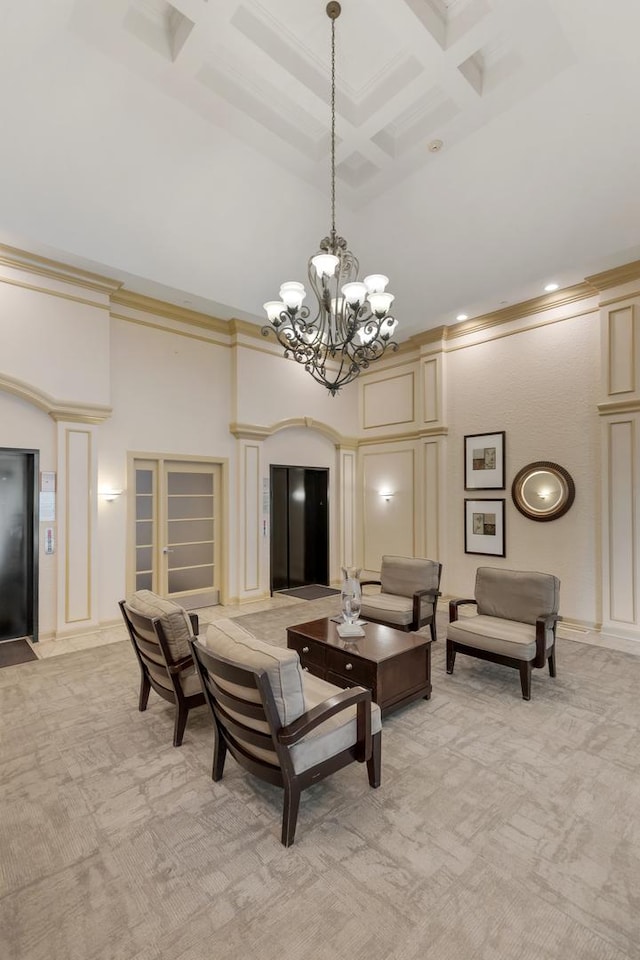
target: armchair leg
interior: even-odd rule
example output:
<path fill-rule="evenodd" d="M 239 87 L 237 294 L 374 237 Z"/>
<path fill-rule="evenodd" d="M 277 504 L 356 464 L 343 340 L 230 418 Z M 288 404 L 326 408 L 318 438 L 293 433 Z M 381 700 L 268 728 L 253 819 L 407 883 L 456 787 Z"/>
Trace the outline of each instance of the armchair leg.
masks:
<path fill-rule="evenodd" d="M 531 698 L 531 684 L 532 668 L 531 661 L 521 661 L 519 668 L 522 694 L 522 698 L 528 702 Z"/>
<path fill-rule="evenodd" d="M 555 646 L 553 646 L 550 651 L 548 658 L 548 664 L 549 674 L 552 678 L 556 678 L 556 669 L 555 650 Z"/>
<path fill-rule="evenodd" d="M 174 734 L 173 743 L 174 747 L 179 747 L 182 743 L 184 733 L 187 721 L 188 713 L 188 709 L 185 705 L 178 701 L 176 704 L 176 714 L 174 728 Z"/>
<path fill-rule="evenodd" d="M 371 787 L 376 788 L 380 786 L 381 780 L 381 732 L 372 736 L 372 754 L 369 760 L 367 760 L 367 767 L 369 783 Z"/>
<path fill-rule="evenodd" d="M 139 711 L 143 712 L 146 710 L 148 702 L 150 690 L 150 682 L 146 674 L 142 672 L 139 697 Z"/>
<path fill-rule="evenodd" d="M 212 781 L 218 781 L 222 779 L 226 757 L 227 750 L 226 743 L 221 733 L 216 729 L 215 733 L 212 772 Z"/>
<path fill-rule="evenodd" d="M 456 655 L 456 652 L 452 641 L 447 637 L 446 646 L 446 671 L 448 675 L 453 673 Z"/>
<path fill-rule="evenodd" d="M 292 783 L 284 785 L 284 803 L 281 840 L 283 845 L 287 847 L 293 844 L 296 830 L 300 799 L 300 788 L 297 783 Z"/>
<path fill-rule="evenodd" d="M 431 619 L 430 628 L 431 636 L 433 641 L 436 642 L 437 638 L 436 625 L 435 614 L 432 620 Z"/>

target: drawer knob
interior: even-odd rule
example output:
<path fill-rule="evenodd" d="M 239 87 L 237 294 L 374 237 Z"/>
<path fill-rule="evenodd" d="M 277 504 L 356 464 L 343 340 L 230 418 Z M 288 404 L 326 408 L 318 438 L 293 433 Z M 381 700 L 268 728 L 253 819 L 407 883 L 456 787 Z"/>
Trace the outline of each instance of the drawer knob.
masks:
<path fill-rule="evenodd" d="M 350 662 L 349 662 L 345 665 L 345 669 L 350 672 L 353 668 L 353 664 Z"/>
<path fill-rule="evenodd" d="M 302 653 L 307 654 L 309 653 L 309 648 L 310 647 L 306 646 L 302 648 Z"/>

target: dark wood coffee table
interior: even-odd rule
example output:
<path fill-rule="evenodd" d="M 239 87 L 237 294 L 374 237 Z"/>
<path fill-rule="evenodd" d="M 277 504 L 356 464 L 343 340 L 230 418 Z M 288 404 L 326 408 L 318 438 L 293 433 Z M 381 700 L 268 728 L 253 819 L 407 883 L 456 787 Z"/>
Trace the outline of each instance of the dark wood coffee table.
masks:
<path fill-rule="evenodd" d="M 380 706 L 383 716 L 416 699 L 431 697 L 431 637 L 405 632 L 384 625 L 368 622 L 364 625 L 365 637 L 349 639 L 342 638 L 338 635 L 336 622 L 323 618 L 287 628 L 287 646 L 299 653 L 302 667 L 317 676 L 343 688 L 360 684 L 372 690 L 372 699 Z"/>

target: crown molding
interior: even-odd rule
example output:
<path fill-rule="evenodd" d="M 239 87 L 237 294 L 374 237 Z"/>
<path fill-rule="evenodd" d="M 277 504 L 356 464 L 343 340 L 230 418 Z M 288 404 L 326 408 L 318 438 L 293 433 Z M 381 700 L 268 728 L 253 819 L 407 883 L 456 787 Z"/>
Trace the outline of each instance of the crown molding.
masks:
<path fill-rule="evenodd" d="M 640 278 L 640 259 L 627 264 L 587 277 L 585 280 L 599 291 L 612 288 Z"/>
<path fill-rule="evenodd" d="M 547 294 L 503 308 L 444 328 L 444 340 L 451 340 L 521 319 L 525 317 L 566 306 L 596 296 L 597 290 L 586 281 L 555 292 Z"/>
<path fill-rule="evenodd" d="M 171 304 L 166 301 L 121 289 L 112 295 L 111 302 L 124 307 L 205 328 L 216 332 L 230 334 L 230 321 L 225 321 L 214 316 Z"/>
<path fill-rule="evenodd" d="M 121 282 L 104 276 L 71 266 L 67 264 L 24 251 L 8 245 L 0 244 L 0 264 L 12 268 L 90 289 L 105 294 L 110 295 L 121 288 Z"/>
<path fill-rule="evenodd" d="M 229 332 L 235 336 L 241 335 L 257 339 L 262 340 L 263 336 L 261 332 L 263 324 L 258 325 L 247 321 L 236 318 L 232 318 L 229 322 Z"/>

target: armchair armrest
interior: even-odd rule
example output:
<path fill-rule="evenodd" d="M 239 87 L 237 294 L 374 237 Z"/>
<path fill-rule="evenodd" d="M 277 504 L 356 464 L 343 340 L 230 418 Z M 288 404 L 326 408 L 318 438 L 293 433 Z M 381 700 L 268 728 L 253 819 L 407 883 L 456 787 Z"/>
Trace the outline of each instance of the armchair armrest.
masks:
<path fill-rule="evenodd" d="M 199 636 L 199 618 L 198 614 L 190 612 L 188 615 L 190 620 L 192 629 L 194 636 Z"/>
<path fill-rule="evenodd" d="M 353 687 L 331 697 L 303 714 L 290 724 L 280 728 L 277 734 L 278 741 L 285 745 L 291 745 L 296 743 L 312 730 L 324 722 L 332 716 L 353 705 L 357 705 L 357 735 L 358 743 L 361 747 L 361 759 L 366 761 L 372 754 L 371 727 L 371 691 L 361 687 Z"/>
<path fill-rule="evenodd" d="M 430 588 L 417 591 L 413 594 L 413 618 L 411 627 L 414 631 L 420 629 L 421 613 L 421 608 L 422 598 L 429 597 L 433 603 L 433 616 L 435 616 L 437 600 L 441 593 L 437 588 Z"/>
<path fill-rule="evenodd" d="M 550 614 L 545 616 L 541 616 L 536 619 L 536 657 L 533 665 L 538 668 L 544 667 L 546 659 L 546 631 L 549 629 L 553 630 L 554 638 L 555 643 L 555 634 L 557 622 L 561 621 L 562 617 L 557 614 Z"/>
<path fill-rule="evenodd" d="M 449 622 L 454 622 L 458 620 L 459 607 L 463 605 L 472 605 L 477 606 L 477 601 L 474 599 L 457 599 L 449 601 Z"/>
<path fill-rule="evenodd" d="M 190 653 L 171 664 L 167 664 L 167 666 L 169 673 L 174 674 L 180 673 L 194 666 L 194 660 Z"/>

